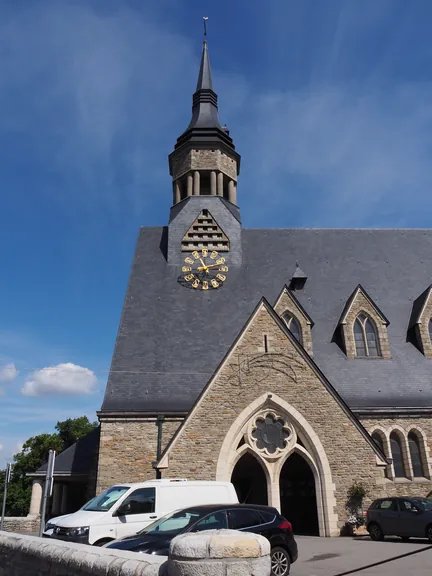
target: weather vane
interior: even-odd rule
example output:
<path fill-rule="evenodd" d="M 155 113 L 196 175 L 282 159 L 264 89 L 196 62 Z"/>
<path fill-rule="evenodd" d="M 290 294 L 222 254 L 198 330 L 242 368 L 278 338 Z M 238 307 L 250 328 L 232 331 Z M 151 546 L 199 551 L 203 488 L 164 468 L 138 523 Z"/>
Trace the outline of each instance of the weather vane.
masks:
<path fill-rule="evenodd" d="M 204 37 L 207 37 L 207 28 L 206 23 L 207 25 L 208 16 L 203 16 L 204 26 Z"/>

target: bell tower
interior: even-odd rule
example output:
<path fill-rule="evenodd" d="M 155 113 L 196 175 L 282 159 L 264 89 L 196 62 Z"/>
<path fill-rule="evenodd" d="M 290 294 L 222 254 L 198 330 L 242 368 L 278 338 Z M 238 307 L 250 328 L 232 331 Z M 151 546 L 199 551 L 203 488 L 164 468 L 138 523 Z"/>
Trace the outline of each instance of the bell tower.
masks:
<path fill-rule="evenodd" d="M 192 104 L 192 117 L 188 127 L 178 138 L 173 151 L 169 156 L 169 167 L 173 182 L 173 204 L 170 211 L 170 219 L 168 229 L 168 239 L 167 260 L 170 265 L 181 265 L 189 253 L 205 249 L 211 252 L 224 252 L 232 266 L 240 265 L 242 261 L 241 226 L 240 213 L 237 203 L 237 179 L 240 168 L 240 156 L 236 151 L 228 129 L 220 124 L 218 116 L 217 96 L 213 89 L 207 40 L 204 39 L 197 85 Z"/>
<path fill-rule="evenodd" d="M 173 182 L 173 205 L 179 204 L 183 200 L 192 196 L 217 196 L 222 198 L 237 206 L 237 196 L 236 192 L 237 180 L 240 168 L 240 156 L 236 153 L 232 138 L 230 137 L 228 128 L 221 126 L 218 116 L 217 96 L 213 89 L 213 85 L 209 58 L 207 41 L 204 39 L 200 68 L 196 90 L 193 96 L 192 113 L 192 118 L 186 130 L 177 140 L 174 150 L 169 157 L 169 167 Z"/>

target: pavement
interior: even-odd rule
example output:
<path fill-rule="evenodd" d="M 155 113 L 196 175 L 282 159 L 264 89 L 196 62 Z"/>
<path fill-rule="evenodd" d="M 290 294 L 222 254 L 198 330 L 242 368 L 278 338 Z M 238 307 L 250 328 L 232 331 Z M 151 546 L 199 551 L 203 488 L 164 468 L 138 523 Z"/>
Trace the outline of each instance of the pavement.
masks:
<path fill-rule="evenodd" d="M 325 538 L 296 536 L 299 550 L 299 558 L 296 563 L 292 565 L 291 576 L 344 576 L 350 574 L 361 576 L 425 576 L 432 574 L 432 547 L 427 540 L 414 540 L 404 543 L 399 539 L 386 538 L 384 542 L 373 542 L 368 536 L 349 538 Z"/>

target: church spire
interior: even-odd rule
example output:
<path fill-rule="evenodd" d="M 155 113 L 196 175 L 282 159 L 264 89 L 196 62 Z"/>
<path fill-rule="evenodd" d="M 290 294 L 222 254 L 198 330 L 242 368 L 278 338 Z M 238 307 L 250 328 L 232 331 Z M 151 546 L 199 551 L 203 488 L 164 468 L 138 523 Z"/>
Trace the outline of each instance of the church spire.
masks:
<path fill-rule="evenodd" d="M 208 47 L 207 40 L 203 40 L 203 45 L 201 61 L 199 75 L 196 89 L 197 93 L 200 90 L 213 90 L 212 77 L 210 64 L 208 52 Z"/>
<path fill-rule="evenodd" d="M 217 96 L 213 89 L 213 85 L 208 50 L 208 45 L 206 40 L 204 40 L 200 67 L 196 90 L 193 96 L 192 115 L 192 119 L 186 131 L 196 128 L 217 128 L 222 130 L 218 117 L 218 111 Z"/>
<path fill-rule="evenodd" d="M 186 130 L 178 137 L 174 150 L 169 157 L 170 173 L 173 178 L 173 189 L 174 205 L 189 196 L 217 195 L 222 197 L 237 205 L 236 188 L 237 178 L 240 168 L 240 157 L 236 150 L 228 129 L 220 124 L 218 116 L 218 99 L 213 87 L 207 39 L 205 30 L 198 80 L 192 103 L 192 118 Z"/>

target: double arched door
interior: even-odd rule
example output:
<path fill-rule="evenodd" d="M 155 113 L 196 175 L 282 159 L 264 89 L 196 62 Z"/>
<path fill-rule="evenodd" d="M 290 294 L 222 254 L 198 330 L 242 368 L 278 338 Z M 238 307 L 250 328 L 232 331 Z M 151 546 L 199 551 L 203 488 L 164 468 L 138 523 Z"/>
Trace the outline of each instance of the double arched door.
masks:
<path fill-rule="evenodd" d="M 298 452 L 293 452 L 286 460 L 279 473 L 279 484 L 281 513 L 292 523 L 294 534 L 319 535 L 316 488 L 315 487 L 315 478 L 311 468 L 305 459 Z M 240 503 L 267 505 L 269 490 L 266 473 L 258 458 L 250 452 L 246 452 L 238 461 L 234 468 L 231 479 L 236 489 Z"/>

